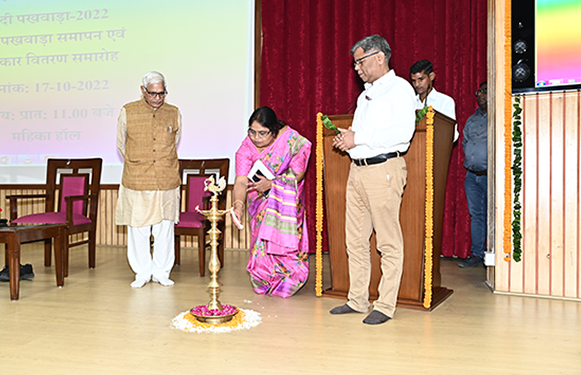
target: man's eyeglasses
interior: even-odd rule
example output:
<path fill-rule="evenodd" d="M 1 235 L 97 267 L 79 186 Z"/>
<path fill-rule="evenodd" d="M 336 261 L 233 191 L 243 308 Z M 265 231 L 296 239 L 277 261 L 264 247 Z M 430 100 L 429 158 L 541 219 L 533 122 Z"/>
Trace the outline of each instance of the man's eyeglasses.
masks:
<path fill-rule="evenodd" d="M 145 91 L 149 96 L 154 97 L 163 97 L 169 93 L 167 91 L 159 92 L 151 92 L 146 89 L 145 90 Z"/>
<path fill-rule="evenodd" d="M 354 61 L 354 66 L 355 68 L 360 65 L 361 65 L 363 60 L 367 58 L 377 54 L 381 52 L 382 51 L 377 51 L 370 54 L 364 56 Z"/>
<path fill-rule="evenodd" d="M 475 94 L 476 96 L 481 95 L 479 94 L 486 95 L 487 93 L 487 88 L 483 88 L 485 89 L 480 89 L 475 92 Z"/>
<path fill-rule="evenodd" d="M 262 138 L 268 135 L 272 131 L 256 131 L 250 128 L 248 130 L 248 135 L 252 137 L 258 137 Z"/>

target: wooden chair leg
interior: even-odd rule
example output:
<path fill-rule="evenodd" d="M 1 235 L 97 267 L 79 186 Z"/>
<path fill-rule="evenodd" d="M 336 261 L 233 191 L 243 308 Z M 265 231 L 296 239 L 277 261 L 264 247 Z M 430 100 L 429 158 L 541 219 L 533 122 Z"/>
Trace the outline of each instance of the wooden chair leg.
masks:
<path fill-rule="evenodd" d="M 64 277 L 68 277 L 69 273 L 69 246 L 68 235 L 68 231 L 65 230 L 66 238 L 63 242 L 64 249 L 63 254 L 63 258 L 64 268 L 63 266 L 64 272 Z"/>
<path fill-rule="evenodd" d="M 52 239 L 49 239 L 44 241 L 45 243 L 45 256 L 44 263 L 46 267 L 47 267 L 51 266 L 52 246 Z"/>
<path fill-rule="evenodd" d="M 88 248 L 89 246 L 88 254 L 88 258 L 89 268 L 93 270 L 96 266 L 96 239 L 95 232 L 91 231 L 88 233 L 89 239 Z"/>
<path fill-rule="evenodd" d="M 204 233 L 198 233 L 198 241 L 199 263 L 199 269 L 200 275 L 201 277 L 205 276 L 205 237 Z"/>
<path fill-rule="evenodd" d="M 181 239 L 180 235 L 174 235 L 174 239 L 175 245 L 174 244 L 175 252 L 175 256 L 174 265 L 178 265 L 178 267 L 181 263 L 181 255 L 180 257 L 181 250 L 181 244 L 180 239 Z"/>

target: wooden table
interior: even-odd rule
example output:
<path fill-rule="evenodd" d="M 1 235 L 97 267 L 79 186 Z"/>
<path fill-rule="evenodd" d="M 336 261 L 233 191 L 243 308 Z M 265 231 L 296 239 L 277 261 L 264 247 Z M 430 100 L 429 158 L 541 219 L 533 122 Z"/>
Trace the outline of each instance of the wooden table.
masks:
<path fill-rule="evenodd" d="M 54 245 L 56 278 L 57 286 L 60 287 L 64 286 L 64 269 L 63 265 L 64 257 L 64 230 L 67 226 L 63 224 L 41 224 L 37 225 L 12 225 L 5 227 L 0 227 L 0 243 L 6 243 L 5 256 L 5 262 L 9 266 L 10 288 L 10 299 L 14 301 L 19 300 L 21 244 L 46 239 L 54 238 Z"/>

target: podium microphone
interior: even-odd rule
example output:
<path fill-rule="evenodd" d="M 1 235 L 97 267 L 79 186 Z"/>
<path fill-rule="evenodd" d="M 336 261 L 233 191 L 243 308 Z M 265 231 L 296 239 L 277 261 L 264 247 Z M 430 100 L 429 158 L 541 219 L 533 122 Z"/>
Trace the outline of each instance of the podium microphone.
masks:
<path fill-rule="evenodd" d="M 431 83 L 428 83 L 427 89 L 426 91 L 425 104 L 427 107 L 427 102 L 428 96 L 430 92 L 431 88 Z"/>
<path fill-rule="evenodd" d="M 355 106 L 358 104 L 356 103 L 352 105 L 351 108 L 348 109 L 347 112 L 344 113 L 347 114 L 350 112 L 351 112 L 352 109 L 356 107 Z"/>
<path fill-rule="evenodd" d="M 348 114 L 357 104 L 357 102 L 353 104 L 345 113 L 346 114 Z"/>

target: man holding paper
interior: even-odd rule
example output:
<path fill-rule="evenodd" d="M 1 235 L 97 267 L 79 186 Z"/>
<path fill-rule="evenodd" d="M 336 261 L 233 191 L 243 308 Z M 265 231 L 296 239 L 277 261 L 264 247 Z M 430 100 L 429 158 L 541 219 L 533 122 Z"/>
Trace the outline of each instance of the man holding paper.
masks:
<path fill-rule="evenodd" d="M 304 196 L 303 189 L 305 172 L 310 155 L 311 143 L 279 119 L 270 107 L 260 107 L 252 114 L 249 120 L 248 134 L 236 154 L 236 176 L 233 193 L 233 221 L 240 229 L 242 215 L 247 201 L 251 228 L 251 245 L 249 261 L 247 267 L 255 293 L 285 297 L 292 296 L 305 284 L 309 274 L 308 255 L 308 236 L 304 210 Z"/>

